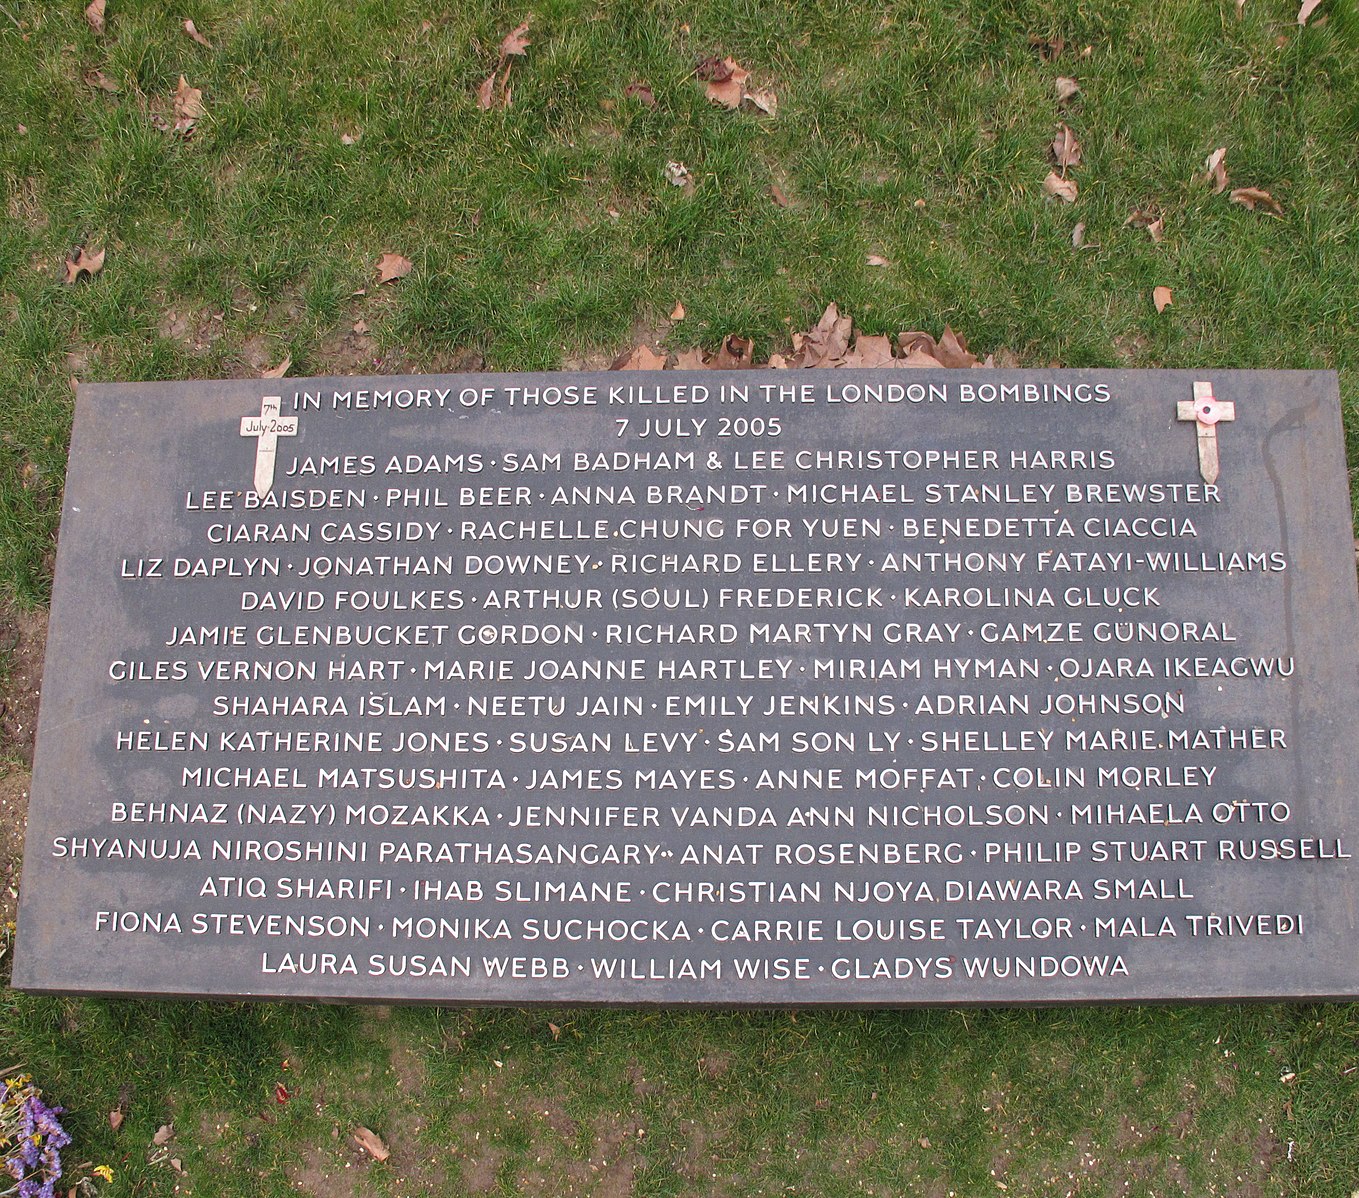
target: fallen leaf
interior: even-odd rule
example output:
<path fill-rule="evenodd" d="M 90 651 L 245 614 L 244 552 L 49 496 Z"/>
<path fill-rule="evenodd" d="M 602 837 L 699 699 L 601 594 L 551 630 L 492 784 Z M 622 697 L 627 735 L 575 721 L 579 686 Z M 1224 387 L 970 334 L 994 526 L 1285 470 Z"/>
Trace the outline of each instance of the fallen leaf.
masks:
<path fill-rule="evenodd" d="M 682 321 L 685 317 L 685 310 L 682 302 L 677 302 L 671 312 L 669 318 L 672 321 Z"/>
<path fill-rule="evenodd" d="M 198 119 L 205 115 L 201 89 L 190 87 L 185 77 L 181 74 L 174 98 L 173 105 L 175 118 L 174 131 L 186 133 L 192 129 Z"/>
<path fill-rule="evenodd" d="M 772 369 L 788 369 L 788 363 L 784 357 L 778 353 L 772 353 L 768 361 L 767 366 Z"/>
<path fill-rule="evenodd" d="M 378 263 L 378 284 L 386 284 L 405 277 L 411 273 L 413 265 L 410 260 L 397 253 L 388 252 L 383 254 Z"/>
<path fill-rule="evenodd" d="M 102 249 L 95 252 L 87 252 L 84 247 L 78 247 L 66 258 L 66 284 L 76 283 L 82 274 L 95 275 L 101 271 L 104 263 L 106 251 Z"/>
<path fill-rule="evenodd" d="M 1253 211 L 1260 211 L 1265 215 L 1282 218 L 1283 212 L 1281 205 L 1266 191 L 1256 188 L 1248 187 L 1235 189 L 1229 193 L 1229 200 Z"/>
<path fill-rule="evenodd" d="M 723 59 L 716 56 L 711 56 L 700 61 L 695 67 L 694 74 L 700 81 L 720 82 L 730 78 L 734 64 L 731 59 Z"/>
<path fill-rule="evenodd" d="M 275 1102 L 280 1105 L 287 1103 L 292 1096 L 283 1083 L 279 1082 L 275 1084 Z M 278 373 L 266 372 L 265 377 L 282 377 L 286 366 L 291 364 L 291 358 L 286 358 L 280 367 L 276 369 Z"/>
<path fill-rule="evenodd" d="M 386 1161 L 390 1155 L 390 1151 L 381 1137 L 367 1127 L 358 1126 L 352 1134 L 352 1139 L 358 1146 L 379 1161 Z"/>
<path fill-rule="evenodd" d="M 548 1026 L 554 1041 L 559 1041 L 561 1033 L 561 1028 L 557 1025 L 549 1021 Z"/>
<path fill-rule="evenodd" d="M 1303 0 L 1300 7 L 1297 18 L 1297 24 L 1304 27 L 1313 13 L 1322 0 Z"/>
<path fill-rule="evenodd" d="M 751 90 L 746 92 L 742 101 L 743 106 L 747 106 L 773 117 L 777 115 L 777 95 L 772 89 L 762 88 Z"/>
<path fill-rule="evenodd" d="M 152 1144 L 157 1147 L 164 1146 L 174 1135 L 172 1123 L 160 1126 L 153 1137 Z"/>
<path fill-rule="evenodd" d="M 426 19 L 421 22 L 421 34 L 427 34 L 432 31 L 433 27 L 432 21 Z"/>
<path fill-rule="evenodd" d="M 978 365 L 979 359 L 968 350 L 965 339 L 961 335 L 957 334 L 946 323 L 943 334 L 938 341 L 934 356 L 948 368 L 970 368 Z"/>
<path fill-rule="evenodd" d="M 647 83 L 634 81 L 628 84 L 624 89 L 624 97 L 636 99 L 648 108 L 654 109 L 657 103 L 651 88 Z"/>
<path fill-rule="evenodd" d="M 676 357 L 675 370 L 694 370 L 706 368 L 706 361 L 703 351 L 696 347 L 680 352 Z"/>
<path fill-rule="evenodd" d="M 645 345 L 640 345 L 624 352 L 610 365 L 609 370 L 659 370 L 664 367 L 666 358 L 665 354 L 657 354 Z"/>
<path fill-rule="evenodd" d="M 695 183 L 686 165 L 681 162 L 671 161 L 666 164 L 664 172 L 664 177 L 671 185 L 682 188 L 686 194 L 692 194 L 695 188 Z"/>
<path fill-rule="evenodd" d="M 361 318 L 354 322 L 352 326 L 352 331 L 356 334 L 361 336 L 367 334 L 369 328 L 365 320 Z"/>
<path fill-rule="evenodd" d="M 1246 0 L 1236 0 L 1236 17 L 1238 21 L 1243 19 Z"/>
<path fill-rule="evenodd" d="M 1227 188 L 1229 183 L 1225 167 L 1225 157 L 1227 150 L 1226 146 L 1215 149 L 1204 161 L 1204 181 L 1213 184 L 1213 194 L 1219 194 Z"/>
<path fill-rule="evenodd" d="M 901 361 L 903 367 L 918 368 L 943 368 L 944 364 L 930 353 L 920 347 L 912 347 Z"/>
<path fill-rule="evenodd" d="M 168 1162 L 174 1172 L 180 1175 L 184 1175 L 184 1170 L 182 1165 L 182 1161 L 178 1158 L 170 1158 Z"/>
<path fill-rule="evenodd" d="M 741 369 L 753 366 L 753 339 L 730 334 L 723 341 L 721 348 L 709 364 L 710 369 Z"/>
<path fill-rule="evenodd" d="M 1078 222 L 1073 229 L 1071 237 L 1071 242 L 1074 248 L 1081 248 L 1084 243 L 1084 237 L 1087 225 L 1083 222 Z"/>
<path fill-rule="evenodd" d="M 1059 76 L 1054 81 L 1054 88 L 1058 103 L 1064 103 L 1074 97 L 1080 90 L 1077 80 L 1071 77 Z"/>
<path fill-rule="evenodd" d="M 926 1137 L 920 1137 L 918 1141 L 920 1147 L 925 1150 L 931 1149 L 931 1141 Z"/>
<path fill-rule="evenodd" d="M 782 208 L 786 208 L 790 206 L 789 199 L 776 182 L 770 184 L 769 193 L 776 205 Z"/>
<path fill-rule="evenodd" d="M 121 1126 L 124 1120 L 124 1112 L 120 1109 L 114 1109 L 108 1113 L 108 1118 L 111 1129 L 117 1131 Z"/>
<path fill-rule="evenodd" d="M 890 265 L 889 259 L 876 254 L 869 254 L 866 259 L 867 265 L 873 267 L 886 267 Z"/>
<path fill-rule="evenodd" d="M 1065 178 L 1054 171 L 1048 174 L 1043 183 L 1043 189 L 1048 195 L 1053 196 L 1066 203 L 1074 203 L 1078 193 L 1078 187 L 1074 178 Z"/>
<path fill-rule="evenodd" d="M 1050 148 L 1054 163 L 1065 171 L 1069 167 L 1077 167 L 1081 165 L 1082 151 L 1079 143 L 1071 129 L 1065 123 L 1061 123 Z"/>
<path fill-rule="evenodd" d="M 503 39 L 500 48 L 500 54 L 502 58 L 513 55 L 523 57 L 526 53 L 526 49 L 530 42 L 526 35 L 529 28 L 531 18 L 524 21 Z"/>
<path fill-rule="evenodd" d="M 856 337 L 853 348 L 845 357 L 844 366 L 851 368 L 873 368 L 894 367 L 896 363 L 893 354 L 891 338 L 885 335 L 865 335 L 861 334 Z"/>
<path fill-rule="evenodd" d="M 1153 242 L 1157 244 L 1162 243 L 1164 236 L 1164 221 L 1162 217 L 1158 217 L 1147 225 L 1146 228 Z"/>
<path fill-rule="evenodd" d="M 91 0 L 85 10 L 85 17 L 88 24 L 96 34 L 104 34 L 106 25 L 105 18 L 106 0 Z"/>
<path fill-rule="evenodd" d="M 260 378 L 282 378 L 286 376 L 288 370 L 291 366 L 292 360 L 290 356 L 285 356 L 277 366 L 261 371 Z M 286 1097 L 279 1100 L 280 1101 L 286 1101 Z M 277 1089 L 282 1089 L 281 1084 Z"/>
<path fill-rule="evenodd" d="M 827 307 L 816 326 L 803 336 L 801 343 L 802 357 L 801 366 L 806 368 L 837 366 L 846 354 L 852 330 L 852 319 L 840 316 L 836 303 L 831 303 Z"/>
<path fill-rule="evenodd" d="M 94 87 L 111 94 L 119 92 L 120 88 L 119 84 L 107 77 L 101 70 L 91 70 L 84 75 L 84 80 L 89 86 Z"/>
<path fill-rule="evenodd" d="M 212 49 L 212 45 L 198 30 L 192 19 L 184 19 L 183 24 L 184 32 L 196 43 L 208 49 Z"/>
<path fill-rule="evenodd" d="M 1171 289 L 1165 286 L 1158 286 L 1154 288 L 1152 295 L 1154 305 L 1158 314 L 1163 312 L 1169 306 L 1173 306 L 1173 298 Z"/>
<path fill-rule="evenodd" d="M 362 134 L 352 134 L 347 132 L 340 135 L 340 140 L 342 145 L 351 146 L 357 143 Z"/>
<path fill-rule="evenodd" d="M 720 70 L 714 72 L 706 86 L 706 95 L 709 101 L 730 109 L 738 109 L 745 95 L 744 84 L 750 73 L 728 58 L 722 61 Z"/>
<path fill-rule="evenodd" d="M 1043 61 L 1053 61 L 1060 55 L 1065 45 L 1064 39 L 1059 36 L 1050 39 L 1037 35 L 1030 35 L 1028 40 L 1030 48 L 1034 50 Z"/>

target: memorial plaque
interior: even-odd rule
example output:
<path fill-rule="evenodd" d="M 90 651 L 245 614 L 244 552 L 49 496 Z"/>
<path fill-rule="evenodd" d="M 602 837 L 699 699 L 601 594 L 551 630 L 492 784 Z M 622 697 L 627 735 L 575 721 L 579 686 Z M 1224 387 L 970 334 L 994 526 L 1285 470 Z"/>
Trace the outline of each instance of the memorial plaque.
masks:
<path fill-rule="evenodd" d="M 312 379 L 81 387 L 62 517 L 13 983 L 30 991 L 509 1003 L 889 1004 L 1349 996 L 1357 994 L 1356 590 L 1338 390 L 1332 373 L 838 370 Z"/>

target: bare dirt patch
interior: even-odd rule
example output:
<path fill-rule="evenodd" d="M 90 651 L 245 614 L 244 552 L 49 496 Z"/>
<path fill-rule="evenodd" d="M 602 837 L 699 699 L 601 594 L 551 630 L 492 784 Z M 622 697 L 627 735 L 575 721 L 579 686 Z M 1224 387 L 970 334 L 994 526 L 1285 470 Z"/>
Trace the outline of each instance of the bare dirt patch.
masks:
<path fill-rule="evenodd" d="M 0 612 L 0 677 L 5 678 L 0 693 L 0 757 L 18 758 L 31 768 L 48 621 L 46 610 L 14 612 Z"/>
<path fill-rule="evenodd" d="M 0 778 L 0 927 L 13 922 L 16 915 L 17 903 L 30 780 L 28 771 L 16 766 L 9 766 Z"/>

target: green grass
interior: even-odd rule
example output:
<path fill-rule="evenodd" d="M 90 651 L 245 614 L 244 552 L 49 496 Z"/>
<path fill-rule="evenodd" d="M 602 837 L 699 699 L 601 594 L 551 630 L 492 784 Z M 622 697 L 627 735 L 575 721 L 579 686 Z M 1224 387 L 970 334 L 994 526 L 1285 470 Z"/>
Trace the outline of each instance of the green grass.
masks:
<path fill-rule="evenodd" d="M 0 591 L 24 606 L 46 602 L 72 402 L 68 381 L 251 375 L 291 354 L 294 372 L 554 368 L 660 336 L 672 350 L 748 334 L 762 360 L 834 301 L 870 334 L 954 325 L 982 352 L 1010 350 L 1023 365 L 1337 368 L 1353 455 L 1359 458 L 1359 67 L 1359 17 L 1349 0 L 1328 0 L 1305 30 L 1286 0 L 1188 0 L 982 0 L 936 5 L 810 0 L 435 5 L 408 0 L 194 0 L 181 12 L 151 0 L 110 0 L 108 33 L 94 35 L 77 0 L 5 0 L 0 15 L 0 388 Z M 462 1011 L 217 1006 L 33 998 L 4 991 L 0 1006 L 0 1068 L 21 1060 L 69 1111 L 74 1159 L 114 1165 L 114 1196 L 287 1194 L 290 1176 L 312 1194 L 982 1195 L 1350 1194 L 1358 1185 L 1356 1010 L 1345 1005 L 964 1012 L 749 1014 Z M 777 120 L 715 109 L 687 73 L 708 53 L 732 54 L 780 96 Z M 480 113 L 473 98 L 503 35 L 532 11 L 531 49 L 514 67 L 509 111 Z M 1225 143 L 1233 186 L 1263 186 L 1284 204 L 1283 221 L 1232 206 L 1195 177 L 1210 150 Z M 1074 207 L 1044 199 L 1045 149 L 1062 118 L 1085 148 Z M 152 127 L 182 73 L 202 92 L 208 115 L 187 139 Z M 109 248 L 104 272 L 72 288 L 61 282 L 65 252 L 80 242 Z M 172 1120 L 185 1178 L 147 1160 L 155 1128 Z M 346 1137 L 363 1123 L 394 1144 L 390 1163 L 364 1162 Z M 1163 245 L 1122 223 L 1133 208 L 1154 206 L 1166 219 Z M 416 263 L 407 279 L 379 289 L 374 264 L 389 249 Z M 664 181 L 667 161 L 686 162 L 698 185 L 689 196 Z M 1078 77 L 1081 95 L 1059 114 L 1055 76 Z M 1064 38 L 1062 56 L 1043 62 L 1028 35 Z M 655 110 L 622 96 L 633 79 L 651 84 Z M 115 1134 L 106 1118 L 129 1086 L 127 1122 Z M 1176 304 L 1158 317 L 1149 293 L 1171 286 Z M 214 43 L 204 50 L 179 29 L 185 15 Z M 111 96 L 83 82 L 96 69 L 120 86 Z"/>

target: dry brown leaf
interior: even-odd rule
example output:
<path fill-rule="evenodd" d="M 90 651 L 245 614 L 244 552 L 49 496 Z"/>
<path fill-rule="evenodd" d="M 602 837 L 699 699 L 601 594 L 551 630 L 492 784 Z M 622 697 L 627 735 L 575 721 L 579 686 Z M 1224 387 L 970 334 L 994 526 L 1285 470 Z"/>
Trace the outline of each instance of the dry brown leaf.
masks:
<path fill-rule="evenodd" d="M 119 84 L 107 77 L 101 70 L 90 70 L 84 77 L 85 82 L 89 85 L 111 94 L 119 92 L 120 88 Z"/>
<path fill-rule="evenodd" d="M 933 354 L 948 368 L 970 368 L 978 365 L 979 359 L 968 350 L 965 339 L 961 335 L 957 334 L 946 324 L 943 334 L 939 340 L 937 349 Z"/>
<path fill-rule="evenodd" d="M 933 335 L 927 332 L 917 330 L 898 333 L 897 341 L 898 345 L 903 358 L 908 357 L 914 352 L 923 352 L 933 357 L 938 346 Z"/>
<path fill-rule="evenodd" d="M 723 59 L 713 55 L 698 61 L 693 73 L 700 81 L 711 82 L 722 82 L 730 77 L 734 64 L 731 59 Z"/>
<path fill-rule="evenodd" d="M 411 273 L 413 265 L 410 260 L 399 254 L 386 251 L 381 257 L 378 264 L 378 284 L 386 284 L 405 277 Z"/>
<path fill-rule="evenodd" d="M 379 1162 L 384 1161 L 390 1157 L 390 1150 L 380 1136 L 367 1127 L 359 1126 L 353 1131 L 352 1136 L 353 1142 Z"/>
<path fill-rule="evenodd" d="M 96 34 L 104 34 L 106 26 L 105 16 L 106 0 L 91 0 L 85 10 L 85 17 L 88 24 Z"/>
<path fill-rule="evenodd" d="M 561 1034 L 561 1028 L 557 1025 L 549 1021 L 548 1026 L 554 1041 L 559 1041 Z"/>
<path fill-rule="evenodd" d="M 670 314 L 669 319 L 672 321 L 682 321 L 685 317 L 685 309 L 681 301 L 676 303 Z"/>
<path fill-rule="evenodd" d="M 768 361 L 767 366 L 773 369 L 787 369 L 789 364 L 785 358 L 780 353 L 772 353 Z"/>
<path fill-rule="evenodd" d="M 853 349 L 846 355 L 843 366 L 853 368 L 876 368 L 895 367 L 897 364 L 893 354 L 891 338 L 885 335 L 865 335 L 861 334 L 856 337 Z"/>
<path fill-rule="evenodd" d="M 180 1175 L 184 1175 L 185 1172 L 182 1165 L 182 1161 L 178 1158 L 170 1158 L 168 1162 L 173 1171 Z"/>
<path fill-rule="evenodd" d="M 205 109 L 202 103 L 202 89 L 190 87 L 185 77 L 181 74 L 173 101 L 173 108 L 175 119 L 173 127 L 174 131 L 188 133 L 199 119 L 205 115 Z"/>
<path fill-rule="evenodd" d="M 292 364 L 292 360 L 290 356 L 285 356 L 277 366 L 261 371 L 260 378 L 281 378 L 285 377 Z"/>
<path fill-rule="evenodd" d="M 771 183 L 769 190 L 770 197 L 774 201 L 776 205 L 782 208 L 786 208 L 790 206 L 790 202 L 788 198 L 777 183 Z"/>
<path fill-rule="evenodd" d="M 152 1144 L 157 1147 L 165 1146 L 174 1135 L 172 1123 L 160 1126 L 153 1137 Z"/>
<path fill-rule="evenodd" d="M 183 20 L 183 30 L 193 41 L 207 49 L 212 49 L 212 45 L 198 30 L 192 18 Z"/>
<path fill-rule="evenodd" d="M 478 90 L 478 107 L 484 110 L 491 110 L 495 105 L 495 87 L 499 69 L 498 67 L 483 81 Z"/>
<path fill-rule="evenodd" d="M 78 247 L 66 258 L 66 284 L 73 284 L 84 274 L 95 275 L 102 270 L 106 253 L 103 249 L 88 253 L 84 247 Z"/>
<path fill-rule="evenodd" d="M 353 333 L 362 336 L 367 334 L 369 330 L 369 326 L 367 325 L 366 321 L 361 318 L 353 322 L 352 329 Z"/>
<path fill-rule="evenodd" d="M 902 367 L 919 368 L 943 368 L 944 364 L 931 354 L 922 348 L 912 347 L 901 362 Z"/>
<path fill-rule="evenodd" d="M 1239 21 L 1243 19 L 1246 0 L 1236 0 L 1236 6 L 1235 10 L 1236 14 L 1236 19 Z"/>
<path fill-rule="evenodd" d="M 732 110 L 739 108 L 745 95 L 744 85 L 750 73 L 730 58 L 726 58 L 721 65 L 721 69 L 714 71 L 706 85 L 705 94 L 710 101 Z"/>
<path fill-rule="evenodd" d="M 340 137 L 341 144 L 347 146 L 351 146 L 357 143 L 361 137 L 361 133 L 354 133 L 344 132 Z"/>
<path fill-rule="evenodd" d="M 644 344 L 622 353 L 610 366 L 609 370 L 658 370 L 664 367 L 666 359 L 665 354 L 657 354 Z"/>
<path fill-rule="evenodd" d="M 695 347 L 678 353 L 674 369 L 681 370 L 694 370 L 706 368 L 706 361 L 703 352 L 700 348 Z"/>
<path fill-rule="evenodd" d="M 1066 203 L 1074 203 L 1078 194 L 1078 186 L 1074 178 L 1065 178 L 1054 171 L 1048 174 L 1043 183 L 1043 189 L 1048 195 L 1053 196 Z"/>
<path fill-rule="evenodd" d="M 753 366 L 753 339 L 730 334 L 724 338 L 721 348 L 709 364 L 710 369 L 743 369 Z"/>
<path fill-rule="evenodd" d="M 1154 243 L 1159 244 L 1163 242 L 1164 236 L 1164 221 L 1162 217 L 1158 217 L 1154 220 L 1145 226 Z"/>
<path fill-rule="evenodd" d="M 651 88 L 646 82 L 633 81 L 626 86 L 623 93 L 625 98 L 635 98 L 649 109 L 654 109 L 657 103 Z"/>
<path fill-rule="evenodd" d="M 1305 26 L 1315 10 L 1321 2 L 1321 0 L 1303 0 L 1300 7 L 1297 17 L 1297 24 L 1300 26 Z"/>
<path fill-rule="evenodd" d="M 124 1120 L 124 1112 L 120 1109 L 113 1109 L 108 1114 L 108 1118 L 111 1129 L 117 1131 L 121 1126 Z"/>
<path fill-rule="evenodd" d="M 1266 215 L 1278 218 L 1283 217 L 1283 210 L 1278 201 L 1268 192 L 1258 188 L 1247 187 L 1235 189 L 1229 193 L 1229 200 L 1253 211 L 1259 211 Z"/>
<path fill-rule="evenodd" d="M 526 55 L 526 49 L 530 43 L 526 35 L 529 28 L 531 18 L 524 21 L 503 39 L 499 50 L 502 60 L 510 55 L 521 56 Z"/>
<path fill-rule="evenodd" d="M 890 261 L 881 255 L 873 254 L 869 254 L 866 259 L 867 265 L 873 267 L 886 267 L 890 265 Z"/>
<path fill-rule="evenodd" d="M 1084 244 L 1086 225 L 1084 222 L 1078 222 L 1073 229 L 1071 237 L 1071 242 L 1074 248 L 1081 248 Z"/>
<path fill-rule="evenodd" d="M 1163 313 L 1166 308 L 1173 305 L 1173 298 L 1171 288 L 1164 286 L 1158 286 L 1153 289 L 1152 297 L 1157 313 Z"/>
<path fill-rule="evenodd" d="M 1066 124 L 1062 123 L 1058 127 L 1058 131 L 1049 149 L 1054 161 L 1064 171 L 1069 167 L 1077 167 L 1081 165 L 1082 153 L 1080 145 L 1073 132 Z"/>
<path fill-rule="evenodd" d="M 1081 90 L 1077 80 L 1071 77 L 1059 76 L 1054 81 L 1054 88 L 1058 103 L 1062 104 L 1074 97 Z"/>
<path fill-rule="evenodd" d="M 686 195 L 692 195 L 696 186 L 689 169 L 681 162 L 669 161 L 665 167 L 664 176 L 671 185 L 681 188 Z"/>
<path fill-rule="evenodd" d="M 801 366 L 805 368 L 826 367 L 838 365 L 846 353 L 852 331 L 852 320 L 848 317 L 841 317 L 836 304 L 832 303 L 827 306 L 817 325 L 802 337 L 801 344 L 802 355 Z"/>
<path fill-rule="evenodd" d="M 1044 61 L 1052 61 L 1059 57 L 1063 50 L 1065 45 L 1064 39 L 1059 36 L 1049 39 L 1036 34 L 1029 36 L 1029 45 L 1039 56 Z"/>
<path fill-rule="evenodd" d="M 744 106 L 760 111 L 771 117 L 777 116 L 777 95 L 772 89 L 762 88 L 747 91 L 742 102 Z"/>
<path fill-rule="evenodd" d="M 1204 181 L 1212 184 L 1214 194 L 1219 194 L 1227 188 L 1229 183 L 1225 167 L 1225 157 L 1227 150 L 1226 146 L 1215 149 L 1204 161 Z"/>

